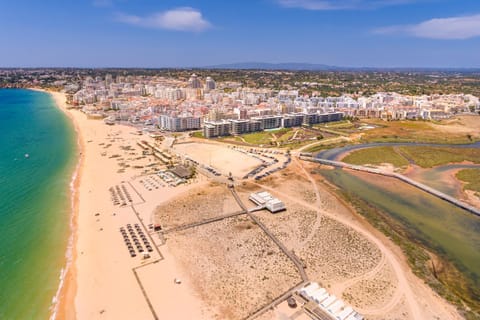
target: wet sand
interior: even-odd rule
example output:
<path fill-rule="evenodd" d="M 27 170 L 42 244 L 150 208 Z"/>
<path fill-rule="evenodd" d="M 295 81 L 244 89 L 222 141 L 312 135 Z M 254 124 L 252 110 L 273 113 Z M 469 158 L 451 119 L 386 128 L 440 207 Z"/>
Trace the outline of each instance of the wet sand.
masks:
<path fill-rule="evenodd" d="M 273 248 L 269 249 L 263 236 L 242 221 L 223 224 L 212 224 L 204 229 L 198 228 L 172 235 L 166 243 L 147 227 L 155 221 L 154 212 L 164 209 L 169 211 L 160 214 L 160 222 L 185 223 L 197 218 L 198 208 L 191 205 L 195 198 L 188 196 L 190 191 L 199 194 L 198 188 L 207 190 L 210 182 L 201 175 L 192 183 L 177 187 L 160 186 L 151 190 L 145 189 L 143 169 L 134 169 L 135 162 L 144 167 L 153 161 L 143 157 L 135 142 L 150 138 L 135 136 L 135 129 L 122 126 L 107 126 L 101 121 L 87 119 L 86 115 L 77 110 L 67 110 L 78 129 L 79 138 L 83 143 L 81 167 L 78 183 L 74 231 L 74 260 L 66 278 L 61 297 L 58 319 L 153 319 L 207 319 L 246 315 L 242 313 L 232 314 L 228 303 L 221 305 L 210 299 L 225 297 L 224 293 L 241 293 L 242 305 L 247 306 L 250 299 L 256 299 L 251 292 L 252 284 L 260 278 L 276 287 L 281 278 L 266 269 L 272 267 L 280 268 L 289 280 L 293 272 Z M 412 274 L 398 249 L 386 239 L 354 217 L 350 211 L 317 182 L 312 186 L 306 171 L 314 169 L 310 166 L 306 170 L 295 166 L 293 170 L 281 171 L 258 184 L 247 186 L 239 194 L 244 200 L 252 189 L 265 189 L 282 198 L 292 210 L 288 215 L 257 214 L 306 261 L 313 280 L 326 281 L 334 294 L 342 295 L 356 307 L 380 320 L 382 314 L 395 314 L 398 308 L 410 310 L 401 319 L 419 319 L 423 316 L 440 314 L 453 319 L 457 318 L 451 306 L 440 300 Z M 138 224 L 158 251 L 152 252 L 149 259 L 131 258 L 118 229 L 129 224 Z M 132 206 L 119 207 L 112 202 L 109 187 L 124 186 L 132 196 Z M 251 262 L 242 266 L 235 263 L 252 252 L 256 255 L 265 255 L 264 274 L 251 269 Z M 225 194 L 223 207 L 215 208 L 215 214 L 227 213 L 239 209 Z M 239 276 L 248 270 L 248 283 L 243 276 L 236 280 L 227 277 L 232 266 L 239 267 Z M 362 261 L 349 261 L 349 252 L 353 247 Z M 258 251 L 251 251 L 248 246 L 238 251 L 232 249 L 249 241 Z M 320 263 L 318 251 L 323 247 L 325 258 L 333 259 L 328 263 Z M 53 93 L 58 104 L 65 107 L 63 94 Z M 240 244 L 232 232 L 242 232 L 247 237 Z M 187 211 L 181 220 L 176 220 L 175 214 L 180 207 Z M 381 302 L 373 292 L 380 287 L 386 299 Z M 238 175 L 251 168 L 255 163 L 245 163 Z M 221 285 L 222 276 L 231 281 L 228 288 Z M 226 267 L 218 278 L 213 267 Z M 225 168 L 234 165 L 229 158 L 225 158 Z M 283 261 L 272 266 L 267 259 Z M 317 229 L 326 232 L 325 237 L 317 233 Z M 201 294 L 204 289 L 210 289 L 207 296 Z M 175 284 L 173 279 L 181 279 L 182 284 Z M 226 235 L 211 237 L 212 232 Z M 281 293 L 272 291 L 269 298 Z M 199 240 L 195 245 L 191 244 L 192 239 Z M 188 254 L 191 249 L 196 249 L 195 254 Z M 199 258 L 203 264 L 196 265 Z M 201 244 L 208 243 L 210 248 Z"/>
<path fill-rule="evenodd" d="M 133 134 L 136 130 L 130 127 L 105 125 L 103 121 L 87 119 L 86 115 L 77 110 L 66 110 L 65 97 L 62 93 L 51 93 L 58 105 L 64 109 L 77 127 L 77 133 L 82 144 L 82 161 L 76 186 L 75 211 L 73 229 L 74 238 L 73 261 L 67 273 L 60 297 L 57 319 L 103 319 L 107 318 L 128 319 L 151 319 L 153 315 L 149 303 L 157 307 L 152 311 L 162 318 L 171 318 L 175 315 L 179 317 L 200 319 L 206 316 L 200 300 L 189 284 L 188 278 L 176 264 L 174 260 L 168 253 L 168 248 L 150 253 L 151 257 L 145 260 L 137 254 L 134 258 L 130 256 L 118 229 L 129 224 L 149 225 L 154 208 L 160 203 L 176 196 L 192 187 L 196 183 L 175 188 L 166 186 L 150 192 L 142 186 L 136 178 L 142 174 L 140 169 L 122 166 L 122 162 L 129 162 L 128 157 L 139 157 L 142 153 L 134 147 L 139 139 L 147 141 L 148 137 L 140 137 Z M 130 206 L 120 207 L 114 205 L 108 189 L 117 185 L 126 185 L 135 202 L 135 211 Z M 169 286 L 176 277 L 183 279 L 182 284 L 175 287 L 175 295 Z M 152 246 L 159 240 L 151 236 Z M 165 284 L 162 286 L 151 286 L 147 283 Z M 142 228 L 145 235 L 149 232 L 148 228 Z M 129 145 L 132 149 L 124 150 Z M 129 154 L 136 152 L 135 156 Z"/>

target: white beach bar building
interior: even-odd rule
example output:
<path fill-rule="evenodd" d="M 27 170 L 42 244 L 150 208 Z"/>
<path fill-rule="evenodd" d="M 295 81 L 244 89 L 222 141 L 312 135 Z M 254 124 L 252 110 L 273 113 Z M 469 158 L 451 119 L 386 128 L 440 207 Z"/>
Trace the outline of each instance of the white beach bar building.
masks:
<path fill-rule="evenodd" d="M 259 206 L 263 206 L 267 209 L 272 213 L 274 213 L 285 210 L 286 208 L 284 203 L 280 200 L 274 197 L 269 193 L 265 191 L 262 192 L 252 193 L 249 198 L 250 200 Z"/>
<path fill-rule="evenodd" d="M 296 292 L 305 299 L 309 301 L 313 302 L 322 310 L 323 318 L 327 317 L 333 320 L 362 320 L 365 318 L 363 316 L 354 310 L 351 306 L 345 305 L 345 303 L 334 295 L 330 295 L 325 288 L 321 288 L 319 284 L 315 282 L 312 282 Z"/>

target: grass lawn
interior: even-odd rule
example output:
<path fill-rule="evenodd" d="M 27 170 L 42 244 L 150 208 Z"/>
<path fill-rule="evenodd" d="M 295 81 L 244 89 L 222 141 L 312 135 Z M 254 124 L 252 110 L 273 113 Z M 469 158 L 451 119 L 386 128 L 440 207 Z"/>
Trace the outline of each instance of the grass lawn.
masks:
<path fill-rule="evenodd" d="M 399 148 L 403 154 L 414 161 L 418 165 L 424 168 L 428 168 L 440 165 L 452 163 L 458 163 L 464 161 L 470 161 L 474 163 L 480 163 L 480 149 L 470 148 L 427 147 L 421 146 L 404 146 Z"/>
<path fill-rule="evenodd" d="M 260 131 L 262 132 L 256 132 L 242 135 L 242 137 L 247 143 L 257 145 L 269 145 L 272 140 L 272 132 L 264 131 Z"/>
<path fill-rule="evenodd" d="M 471 143 L 472 141 L 468 138 L 466 134 L 447 134 L 438 130 L 437 130 L 426 121 L 390 121 L 388 122 L 376 119 L 374 120 L 370 119 L 365 121 L 366 123 L 373 124 L 380 127 L 366 131 L 365 131 L 361 142 L 419 142 L 452 144 L 461 143 Z"/>
<path fill-rule="evenodd" d="M 193 132 L 192 135 L 191 133 L 192 137 L 199 138 L 204 138 L 203 133 L 202 131 L 195 131 L 197 132 Z"/>
<path fill-rule="evenodd" d="M 294 129 L 288 128 L 289 129 L 284 129 L 277 132 L 275 132 L 276 137 L 278 142 L 288 142 L 289 139 L 293 137 L 293 136 L 297 130 L 298 129 Z"/>
<path fill-rule="evenodd" d="M 462 181 L 466 183 L 464 187 L 464 189 L 475 191 L 475 192 L 480 193 L 480 169 L 466 169 L 459 171 L 456 175 L 457 178 Z"/>
<path fill-rule="evenodd" d="M 376 147 L 372 148 L 368 148 L 355 151 L 351 153 L 341 160 L 344 162 L 357 165 L 362 165 L 367 164 L 378 165 L 384 163 L 389 163 L 397 167 L 407 166 L 409 164 L 408 160 L 403 157 L 396 152 L 393 147 Z"/>
<path fill-rule="evenodd" d="M 302 151 L 306 152 L 315 153 L 327 149 L 344 147 L 349 144 L 343 137 L 335 137 L 333 138 L 329 138 L 321 140 L 317 142 L 310 142 L 308 143 L 313 145 L 309 147 L 310 148 L 308 148 Z"/>
<path fill-rule="evenodd" d="M 275 141 L 274 136 L 275 135 L 280 143 L 286 141 L 293 136 L 294 132 L 291 128 L 280 128 L 282 129 L 263 131 L 245 134 L 240 136 L 248 143 L 255 145 L 269 145 Z"/>
<path fill-rule="evenodd" d="M 318 124 L 315 124 L 314 127 L 319 127 L 338 128 L 350 128 L 354 127 L 354 125 L 351 121 L 347 120 L 339 120 L 341 121 L 336 121 Z"/>

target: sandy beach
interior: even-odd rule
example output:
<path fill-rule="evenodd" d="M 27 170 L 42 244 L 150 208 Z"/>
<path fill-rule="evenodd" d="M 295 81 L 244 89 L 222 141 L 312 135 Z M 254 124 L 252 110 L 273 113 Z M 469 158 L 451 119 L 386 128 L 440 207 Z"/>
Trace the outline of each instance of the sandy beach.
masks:
<path fill-rule="evenodd" d="M 61 293 L 56 319 L 145 319 L 152 318 L 150 303 L 164 306 L 156 316 L 163 318 L 196 318 L 203 317 L 203 307 L 188 283 L 188 277 L 182 274 L 167 250 L 154 250 L 147 259 L 138 256 L 131 258 L 118 229 L 128 224 L 141 226 L 145 235 L 151 230 L 142 227 L 150 224 L 151 215 L 157 205 L 187 190 L 193 186 L 202 184 L 201 179 L 191 184 L 174 188 L 165 186 L 151 193 L 135 178 L 142 175 L 140 169 L 130 167 L 122 168 L 120 157 L 110 157 L 116 155 L 131 157 L 142 155 L 140 149 L 135 146 L 140 137 L 134 134 L 136 129 L 122 126 L 106 126 L 103 121 L 87 119 L 85 114 L 77 110 L 67 110 L 64 93 L 50 92 L 59 107 L 69 115 L 76 127 L 80 146 L 80 163 L 76 185 L 73 225 L 74 246 L 73 251 L 73 263 L 69 266 Z M 113 204 L 109 188 L 119 185 L 125 185 L 132 196 L 134 206 L 120 207 Z M 148 240 L 155 249 L 159 239 L 152 237 Z M 149 294 L 147 300 L 138 283 L 146 284 L 144 289 Z M 182 285 L 174 285 L 174 278 L 182 279 Z M 152 159 L 140 159 L 148 162 Z M 126 145 L 132 148 L 126 150 Z M 141 139 L 148 140 L 148 136 Z"/>
<path fill-rule="evenodd" d="M 199 174 L 186 184 L 174 187 L 160 180 L 153 172 L 165 167 L 152 156 L 144 155 L 137 143 L 142 140 L 154 143 L 152 138 L 145 135 L 139 136 L 134 128 L 116 125 L 107 127 L 103 121 L 90 119 L 79 110 L 67 109 L 64 94 L 51 92 L 57 104 L 68 114 L 77 128 L 80 150 L 78 177 L 75 181 L 73 228 L 73 254 L 61 292 L 56 319 L 243 319 L 301 281 L 292 263 L 247 216 L 237 216 L 240 208 L 226 185 L 210 175 Z M 295 160 L 290 166 L 259 182 L 239 182 L 236 188 L 241 201 L 251 207 L 248 197 L 251 191 L 267 190 L 287 203 L 287 211 L 275 216 L 263 210 L 255 215 L 304 262 L 310 280 L 320 282 L 330 291 L 373 319 L 424 319 L 429 318 L 458 319 L 455 310 L 412 274 L 399 248 L 360 218 L 345 204 L 331 194 L 319 178 L 309 174 L 314 167 Z M 236 177 L 241 177 L 261 161 L 236 150 L 220 145 L 200 146 L 196 143 L 175 145 L 174 150 L 213 167 L 226 174 L 230 171 Z M 143 249 L 152 246 L 148 258 L 137 252 L 135 258 L 130 255 L 125 238 L 133 240 L 133 234 L 142 240 Z M 260 319 L 286 319 L 293 319 L 293 311 L 281 303 L 277 308 L 262 315 Z M 231 218 L 219 220 L 205 225 L 176 231 L 178 227 L 230 214 Z M 159 236 L 151 227 L 157 223 L 172 231 Z M 165 140 L 162 147 L 169 149 Z M 283 162 L 285 155 L 278 155 Z"/>

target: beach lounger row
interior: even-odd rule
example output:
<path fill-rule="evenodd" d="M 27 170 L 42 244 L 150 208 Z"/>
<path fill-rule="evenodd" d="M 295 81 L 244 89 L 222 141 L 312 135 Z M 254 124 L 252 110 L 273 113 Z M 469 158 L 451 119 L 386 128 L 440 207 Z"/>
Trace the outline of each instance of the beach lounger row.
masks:
<path fill-rule="evenodd" d="M 123 237 L 126 246 L 129 251 L 131 257 L 136 257 L 137 253 L 141 254 L 146 251 L 150 252 L 154 251 L 148 239 L 138 224 L 135 224 L 135 228 L 132 227 L 131 224 L 127 224 L 127 227 L 121 227 L 119 230 Z"/>
<path fill-rule="evenodd" d="M 114 205 L 120 205 L 124 206 L 128 203 L 132 203 L 133 201 L 131 196 L 128 190 L 125 185 L 122 184 L 120 188 L 120 186 L 111 187 L 109 190 L 111 195 L 111 199 Z"/>
<path fill-rule="evenodd" d="M 151 191 L 155 189 L 159 189 L 161 187 L 165 187 L 165 186 L 156 175 L 151 175 L 139 181 L 144 187 L 146 190 Z"/>

